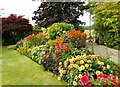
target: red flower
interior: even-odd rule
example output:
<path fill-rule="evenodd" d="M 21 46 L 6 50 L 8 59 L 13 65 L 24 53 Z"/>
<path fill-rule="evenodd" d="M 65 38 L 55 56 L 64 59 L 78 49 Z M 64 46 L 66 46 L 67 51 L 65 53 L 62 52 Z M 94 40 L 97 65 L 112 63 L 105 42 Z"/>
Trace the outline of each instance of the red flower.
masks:
<path fill-rule="evenodd" d="M 112 77 L 110 78 L 112 79 L 109 79 L 111 82 L 116 83 L 116 78 Z"/>
<path fill-rule="evenodd" d="M 81 79 L 80 79 L 82 83 L 83 84 L 87 85 L 89 83 L 89 79 L 88 76 L 84 75 L 84 77 L 83 75 Z"/>
<path fill-rule="evenodd" d="M 120 87 L 120 83 L 117 83 L 116 86 Z"/>
<path fill-rule="evenodd" d="M 65 52 L 69 51 L 70 49 L 69 48 L 65 48 L 64 51 Z"/>

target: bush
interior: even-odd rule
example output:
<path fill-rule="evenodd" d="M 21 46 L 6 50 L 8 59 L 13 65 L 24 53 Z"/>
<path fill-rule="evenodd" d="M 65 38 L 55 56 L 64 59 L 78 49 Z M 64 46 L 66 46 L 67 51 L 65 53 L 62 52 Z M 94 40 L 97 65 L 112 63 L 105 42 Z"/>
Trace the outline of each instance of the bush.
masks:
<path fill-rule="evenodd" d="M 48 29 L 47 32 L 49 36 L 49 38 L 53 40 L 57 38 L 56 37 L 61 35 L 62 34 L 66 31 L 73 29 L 74 29 L 74 26 L 71 24 L 60 22 L 62 23 L 55 23 L 49 27 L 46 29 Z"/>
<path fill-rule="evenodd" d="M 24 17 L 22 16 L 16 16 L 15 14 L 11 14 L 11 15 L 5 18 L 2 18 L 2 41 L 3 45 L 10 45 L 14 44 L 21 39 L 22 39 L 30 34 L 31 34 L 32 29 L 32 25 L 30 23 L 29 25 L 29 20 L 21 17 Z"/>

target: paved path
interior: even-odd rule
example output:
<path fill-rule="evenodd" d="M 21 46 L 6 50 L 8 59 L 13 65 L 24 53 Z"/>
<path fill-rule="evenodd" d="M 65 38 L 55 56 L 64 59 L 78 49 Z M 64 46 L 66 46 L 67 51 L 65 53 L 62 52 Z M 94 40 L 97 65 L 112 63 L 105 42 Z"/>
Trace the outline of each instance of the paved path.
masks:
<path fill-rule="evenodd" d="M 120 51 L 110 48 L 107 47 L 102 45 L 97 45 L 95 42 L 93 45 L 94 49 L 94 53 L 100 55 L 98 56 L 104 57 L 108 56 L 115 62 L 120 64 Z M 87 44 L 90 50 L 92 50 L 92 45 L 91 44 Z"/>

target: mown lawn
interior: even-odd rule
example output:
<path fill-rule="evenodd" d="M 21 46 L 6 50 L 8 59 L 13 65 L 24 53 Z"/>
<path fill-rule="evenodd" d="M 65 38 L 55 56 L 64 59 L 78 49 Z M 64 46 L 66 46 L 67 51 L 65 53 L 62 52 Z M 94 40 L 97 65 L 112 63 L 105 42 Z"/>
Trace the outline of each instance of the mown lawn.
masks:
<path fill-rule="evenodd" d="M 2 85 L 66 85 L 68 84 L 64 81 L 59 81 L 57 80 L 57 76 L 53 77 L 53 74 L 51 72 L 45 71 L 44 71 L 43 67 L 39 65 L 30 59 L 25 56 L 20 54 L 20 53 L 15 50 L 11 49 L 7 49 L 7 47 L 2 47 Z"/>

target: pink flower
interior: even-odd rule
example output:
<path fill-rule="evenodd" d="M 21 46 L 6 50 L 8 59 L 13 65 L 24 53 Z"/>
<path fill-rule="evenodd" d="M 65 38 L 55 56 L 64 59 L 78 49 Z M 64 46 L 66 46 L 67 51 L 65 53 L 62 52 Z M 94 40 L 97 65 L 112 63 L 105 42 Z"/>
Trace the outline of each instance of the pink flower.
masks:
<path fill-rule="evenodd" d="M 55 51 L 54 54 L 57 55 L 58 53 L 58 51 Z"/>
<path fill-rule="evenodd" d="M 69 45 L 68 43 L 64 43 L 63 45 L 62 43 L 62 48 L 63 48 Z"/>
<path fill-rule="evenodd" d="M 80 79 L 82 83 L 83 84 L 87 85 L 89 83 L 89 79 L 88 76 L 84 75 L 84 77 L 83 75 L 81 79 Z"/>
<path fill-rule="evenodd" d="M 60 50 L 61 48 L 60 44 L 56 44 L 58 45 L 56 46 L 57 50 Z"/>

